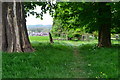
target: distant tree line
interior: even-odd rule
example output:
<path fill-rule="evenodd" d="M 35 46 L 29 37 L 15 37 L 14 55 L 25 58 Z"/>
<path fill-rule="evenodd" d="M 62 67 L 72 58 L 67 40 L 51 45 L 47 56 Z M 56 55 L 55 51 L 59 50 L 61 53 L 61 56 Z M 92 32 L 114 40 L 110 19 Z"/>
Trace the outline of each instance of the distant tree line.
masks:
<path fill-rule="evenodd" d="M 36 27 L 38 28 L 28 28 L 28 31 L 33 32 L 49 32 L 50 30 L 50 28 L 40 27 Z"/>

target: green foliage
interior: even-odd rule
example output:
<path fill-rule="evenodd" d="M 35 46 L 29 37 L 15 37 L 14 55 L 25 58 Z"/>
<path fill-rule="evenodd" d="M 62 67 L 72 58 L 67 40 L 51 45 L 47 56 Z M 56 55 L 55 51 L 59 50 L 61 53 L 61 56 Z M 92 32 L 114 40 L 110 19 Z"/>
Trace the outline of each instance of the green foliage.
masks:
<path fill-rule="evenodd" d="M 98 3 L 90 2 L 91 3 L 76 2 L 78 3 L 74 2 L 71 3 L 67 2 L 58 2 L 55 4 L 54 4 L 51 2 L 27 2 L 29 3 L 25 3 L 24 6 L 27 16 L 29 16 L 29 14 L 36 15 L 37 18 L 41 18 L 42 19 L 43 14 L 47 12 L 45 11 L 49 11 L 49 12 L 53 17 L 54 18 L 53 27 L 51 32 L 58 36 L 62 33 L 66 33 L 65 34 L 69 33 L 70 28 L 71 29 L 75 29 L 74 30 L 79 28 L 80 29 L 85 31 L 83 32 L 91 33 L 98 30 L 98 23 L 97 18 L 99 18 L 98 8 L 100 7 Z M 113 33 L 119 33 L 120 31 L 119 26 L 120 26 L 119 22 L 120 14 L 119 16 L 120 10 L 120 5 L 119 7 L 120 2 L 116 3 L 106 3 L 107 6 L 111 6 L 112 17 L 112 21 L 111 26 L 112 24 L 111 31 Z M 41 13 L 35 12 L 32 10 L 36 8 L 36 6 L 41 6 L 42 13 L 41 11 Z M 103 15 L 103 17 L 107 17 L 109 15 Z M 105 22 L 104 19 L 103 21 Z M 101 7 L 103 7 L 102 5 Z M 69 35 L 71 35 L 70 33 Z M 56 32 L 58 33 L 55 33 Z"/>
<path fill-rule="evenodd" d="M 93 34 L 96 39 L 97 39 L 98 35 L 98 31 L 94 31 Z"/>
<path fill-rule="evenodd" d="M 120 2 L 116 3 L 110 4 L 111 5 L 111 9 L 113 14 L 111 15 L 113 15 L 112 18 L 113 23 L 112 24 L 112 33 L 120 33 L 120 22 L 119 24 L 120 20 Z"/>
<path fill-rule="evenodd" d="M 97 13 L 98 12 L 94 11 L 96 7 L 96 4 L 94 3 L 85 3 L 77 2 L 79 3 L 74 2 L 70 3 L 64 2 L 60 3 L 62 2 L 58 2 L 57 4 L 57 8 L 55 9 L 54 18 L 54 22 L 52 30 L 52 32 L 59 32 L 59 34 L 66 33 L 64 34 L 69 35 L 67 36 L 71 38 L 75 37 L 79 37 L 78 36 L 80 37 L 81 34 L 88 32 L 92 32 L 92 31 L 96 30 L 96 27 L 93 27 L 94 26 L 93 23 L 96 24 L 96 20 L 94 20 L 97 15 Z M 60 29 L 60 33 L 59 31 Z M 87 11 L 89 12 L 86 12 Z M 91 25 L 92 23 L 92 26 Z"/>
<path fill-rule="evenodd" d="M 36 16 L 36 18 L 40 18 L 43 19 L 43 14 L 47 12 L 48 10 L 51 16 L 52 15 L 53 16 L 55 6 L 56 5 L 51 2 L 25 2 L 24 5 L 25 12 L 26 16 L 29 16 L 31 14 Z M 41 6 L 41 8 L 42 12 L 40 13 L 33 11 L 36 7 L 37 6 Z"/>
<path fill-rule="evenodd" d="M 65 32 L 61 22 L 60 20 L 54 18 L 52 29 L 51 31 L 54 36 L 56 36 L 60 37 L 60 34 Z"/>
<path fill-rule="evenodd" d="M 65 27 L 65 29 L 67 28 L 68 30 L 72 28 L 73 29 L 77 28 L 86 27 L 90 29 L 94 28 L 93 25 L 94 27 L 93 23 L 95 24 L 96 22 L 95 17 L 96 19 L 97 13 L 95 9 L 96 9 L 96 5 L 98 4 L 92 3 L 85 3 L 77 2 L 79 3 L 74 2 L 70 3 L 65 2 L 63 3 L 56 3 L 58 4 L 56 9 L 55 12 L 54 18 L 59 19 L 64 27 Z M 91 24 L 92 24 L 92 28 L 89 28 Z"/>
<path fill-rule="evenodd" d="M 28 3 L 24 3 L 24 6 L 27 16 L 29 16 L 29 14 L 36 15 L 37 18 L 41 18 L 42 19 L 43 14 L 47 12 L 45 11 L 49 11 L 50 14 L 54 17 L 54 21 L 53 28 L 52 32 L 58 31 L 59 35 L 61 32 L 65 32 L 70 30 L 71 29 L 81 28 L 83 27 L 85 28 L 85 32 L 89 32 L 92 33 L 93 31 L 97 31 L 98 29 L 98 23 L 97 18 L 99 17 L 98 12 L 98 8 L 101 7 L 97 4 L 99 3 L 89 2 L 91 3 L 76 2 L 78 3 L 74 2 L 71 3 L 67 2 L 58 2 L 55 4 L 51 2 L 26 2 Z M 118 33 L 120 32 L 119 25 L 120 27 L 119 21 L 120 23 L 120 14 L 119 16 L 120 12 L 120 2 L 116 3 L 106 3 L 107 6 L 111 6 L 112 18 L 112 24 L 111 22 L 112 27 L 111 29 L 112 33 Z M 41 6 L 42 13 L 41 11 L 41 13 L 35 12 L 32 10 L 36 8 L 36 6 Z M 103 17 L 107 17 L 109 15 L 103 15 Z"/>
<path fill-rule="evenodd" d="M 74 37 L 80 37 L 82 36 L 78 33 L 74 33 Z"/>
<path fill-rule="evenodd" d="M 104 7 L 102 6 L 101 6 L 97 3 L 92 2 L 88 3 L 76 2 L 78 3 L 74 2 L 71 3 L 67 2 L 59 2 L 58 1 L 57 6 L 55 10 L 54 17 L 54 23 L 56 24 L 53 24 L 53 30 L 55 26 L 56 32 L 60 27 L 64 30 L 61 31 L 68 31 L 68 33 L 70 29 L 74 29 L 78 28 L 82 30 L 86 30 L 84 31 L 87 32 L 91 33 L 95 31 L 98 31 L 99 27 L 99 24 L 98 23 L 101 23 L 106 22 L 106 23 L 108 22 L 103 20 L 100 22 L 97 19 L 101 17 L 107 17 L 110 15 L 108 14 L 100 16 L 99 15 L 98 9 Z M 109 23 L 112 25 L 111 29 L 112 33 L 119 33 L 119 25 L 120 27 L 119 23 L 119 19 L 120 15 L 119 16 L 120 10 L 120 5 L 119 7 L 120 2 L 116 3 L 106 3 L 105 2 L 106 6 L 110 6 L 111 7 L 112 17 L 111 16 L 112 20 L 112 23 Z"/>
<path fill-rule="evenodd" d="M 80 33 L 83 33 L 76 30 L 78 29 L 73 30 L 72 28 L 71 30 L 69 30 L 67 34 L 69 38 L 80 38 L 82 34 Z"/>

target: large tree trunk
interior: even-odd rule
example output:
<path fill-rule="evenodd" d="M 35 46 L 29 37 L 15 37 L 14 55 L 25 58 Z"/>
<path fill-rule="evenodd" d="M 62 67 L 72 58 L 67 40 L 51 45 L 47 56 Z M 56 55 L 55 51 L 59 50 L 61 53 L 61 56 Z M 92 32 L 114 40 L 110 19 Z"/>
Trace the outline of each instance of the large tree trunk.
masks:
<path fill-rule="evenodd" d="M 98 19 L 99 31 L 98 42 L 98 46 L 101 47 L 110 47 L 111 45 L 111 37 L 110 33 L 111 23 L 111 8 L 108 4 L 107 6 L 106 3 L 105 3 L 99 2 L 101 3 L 98 3 L 99 8 L 98 11 L 99 14 Z"/>
<path fill-rule="evenodd" d="M 23 3 L 19 2 L 8 2 L 6 3 L 2 3 L 2 26 L 3 24 L 2 29 L 2 51 L 7 52 L 32 52 L 33 50 L 32 46 L 30 45 L 30 41 L 29 41 L 27 32 L 26 23 L 25 16 L 24 12 Z"/>
<path fill-rule="evenodd" d="M 0 0 L 0 51 L 2 51 L 2 2 Z"/>

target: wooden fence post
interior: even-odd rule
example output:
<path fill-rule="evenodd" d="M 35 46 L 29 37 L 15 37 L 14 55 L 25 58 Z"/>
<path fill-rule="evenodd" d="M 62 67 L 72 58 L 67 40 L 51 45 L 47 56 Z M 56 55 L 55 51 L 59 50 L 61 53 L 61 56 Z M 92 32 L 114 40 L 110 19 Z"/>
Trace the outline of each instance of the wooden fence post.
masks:
<path fill-rule="evenodd" d="M 51 33 L 49 32 L 50 43 L 54 43 L 52 37 Z"/>

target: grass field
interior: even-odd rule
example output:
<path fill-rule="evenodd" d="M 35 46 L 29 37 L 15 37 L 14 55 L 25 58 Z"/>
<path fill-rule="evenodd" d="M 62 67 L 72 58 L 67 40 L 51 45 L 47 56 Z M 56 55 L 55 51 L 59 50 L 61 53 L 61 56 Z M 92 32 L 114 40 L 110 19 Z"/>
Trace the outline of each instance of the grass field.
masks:
<path fill-rule="evenodd" d="M 113 45 L 113 47 L 109 48 L 100 48 L 96 47 L 97 42 L 96 40 L 92 41 L 60 41 L 56 40 L 53 45 L 49 43 L 49 39 L 46 35 L 46 37 L 34 37 L 36 36 L 30 37 L 30 39 L 31 42 L 33 47 L 36 51 L 32 53 L 17 53 L 11 54 L 3 53 L 3 72 L 2 77 L 5 78 L 117 78 L 118 76 L 118 53 L 120 53 L 120 51 L 118 51 L 120 48 L 117 41 L 112 41 Z"/>

